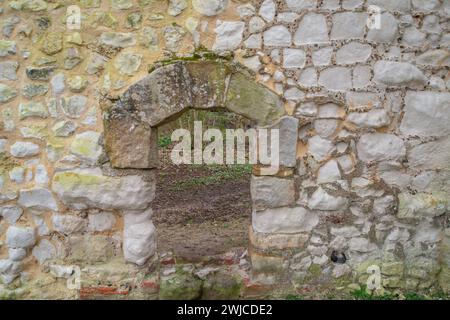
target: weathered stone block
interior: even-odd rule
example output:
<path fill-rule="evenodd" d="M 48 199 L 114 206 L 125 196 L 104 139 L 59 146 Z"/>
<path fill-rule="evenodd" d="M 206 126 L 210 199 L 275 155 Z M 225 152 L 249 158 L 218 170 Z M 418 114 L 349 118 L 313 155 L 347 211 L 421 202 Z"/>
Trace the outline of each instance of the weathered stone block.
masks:
<path fill-rule="evenodd" d="M 281 118 L 285 113 L 281 99 L 273 92 L 264 87 L 264 86 L 253 81 L 249 81 L 248 76 L 241 73 L 232 74 L 227 94 L 226 105 L 227 109 L 243 116 L 249 119 L 257 121 L 261 125 L 270 124 Z"/>
<path fill-rule="evenodd" d="M 241 281 L 234 275 L 221 272 L 216 272 L 218 273 L 213 273 L 207 277 L 204 281 L 202 289 L 202 299 L 209 300 L 231 300 L 239 298 L 242 285 Z"/>
<path fill-rule="evenodd" d="M 253 247 L 259 250 L 285 249 L 290 248 L 303 248 L 306 244 L 310 236 L 306 233 L 292 234 L 278 234 L 262 233 L 254 231 L 250 225 L 249 230 L 250 243 Z"/>
<path fill-rule="evenodd" d="M 104 120 L 105 132 L 105 149 L 108 155 L 112 167 L 117 168 L 130 168 L 143 169 L 156 168 L 159 163 L 158 158 L 157 129 L 149 127 L 148 125 L 136 120 L 130 115 L 112 115 Z"/>
<path fill-rule="evenodd" d="M 406 153 L 406 149 L 404 143 L 402 139 L 392 134 L 376 133 L 371 134 L 366 134 L 362 135 L 357 144 L 358 156 L 361 160 L 366 162 L 375 161 L 395 160 L 399 160 L 404 157 Z"/>
<path fill-rule="evenodd" d="M 68 261 L 78 263 L 86 263 L 86 264 L 107 262 L 115 256 L 115 245 L 114 241 L 111 237 L 99 235 L 84 235 L 80 236 L 71 236 L 68 238 L 69 252 L 70 252 L 67 258 Z"/>
<path fill-rule="evenodd" d="M 430 92 L 422 92 L 408 91 L 405 98 L 405 113 L 399 130 L 406 135 L 416 136 L 417 135 L 422 137 L 433 136 L 441 137 L 450 134 L 450 128 L 448 124 L 450 120 L 450 93 Z"/>
<path fill-rule="evenodd" d="M 154 180 L 146 181 L 140 176 L 131 176 L 113 177 L 103 176 L 101 169 L 79 169 L 71 171 L 58 172 L 53 176 L 52 189 L 58 196 L 63 203 L 70 207 L 77 209 L 95 208 L 108 209 L 137 210 L 147 208 L 154 198 L 155 188 Z"/>
<path fill-rule="evenodd" d="M 269 209 L 262 211 L 254 211 L 252 217 L 252 223 L 254 231 L 264 233 L 280 233 L 291 234 L 311 231 L 319 222 L 319 217 L 316 212 L 312 212 L 302 207 L 289 208 L 288 206 L 283 208 Z"/>
<path fill-rule="evenodd" d="M 161 278 L 159 296 L 160 300 L 192 300 L 200 298 L 201 295 L 202 281 L 196 277 L 192 274 L 185 272 L 180 271 L 170 276 L 165 276 Z"/>
<path fill-rule="evenodd" d="M 152 211 L 145 211 L 140 213 L 128 213 L 125 215 L 123 244 L 124 257 L 126 261 L 134 263 L 140 266 L 145 264 L 150 257 L 156 253 L 156 237 L 155 228 L 150 219 L 149 214 Z"/>
<path fill-rule="evenodd" d="M 260 177 L 252 176 L 251 181 L 251 192 L 254 210 L 261 210 L 292 205 L 295 201 L 294 179 L 285 179 L 273 177 Z"/>

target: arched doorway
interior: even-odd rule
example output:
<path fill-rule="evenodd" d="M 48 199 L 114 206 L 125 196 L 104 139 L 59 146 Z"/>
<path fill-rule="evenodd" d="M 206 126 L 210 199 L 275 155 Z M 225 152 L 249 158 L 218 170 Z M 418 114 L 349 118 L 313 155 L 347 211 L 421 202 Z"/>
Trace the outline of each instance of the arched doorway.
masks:
<path fill-rule="evenodd" d="M 255 123 L 256 128 L 275 128 L 279 130 L 280 140 L 279 158 L 280 172 L 263 173 L 259 166 L 253 167 L 252 184 L 252 209 L 251 243 L 266 247 L 279 237 L 290 238 L 292 233 L 305 231 L 305 225 L 311 226 L 311 217 L 315 221 L 316 217 L 305 216 L 304 212 L 294 210 L 281 214 L 279 221 L 276 210 L 259 214 L 263 209 L 295 206 L 296 196 L 294 185 L 294 173 L 297 155 L 298 120 L 286 114 L 283 101 L 277 94 L 255 80 L 251 72 L 239 65 L 222 59 L 200 59 L 196 61 L 173 61 L 159 65 L 146 77 L 130 87 L 118 97 L 111 97 L 103 101 L 105 147 L 112 167 L 119 169 L 139 169 L 144 172 L 158 168 L 158 128 L 176 118 L 188 109 L 212 110 L 224 110 L 235 113 L 249 119 Z M 155 241 L 144 230 L 141 242 L 135 228 L 131 236 L 134 242 L 138 241 L 138 246 L 127 242 L 127 215 L 125 215 L 124 248 L 125 260 L 141 265 L 156 251 L 153 249 L 146 250 L 141 244 L 146 241 Z M 272 263 L 271 257 L 261 253 L 254 264 L 262 272 L 282 273 L 282 270 L 272 270 L 268 268 L 265 261 Z M 271 281 L 275 281 L 278 276 L 270 276 Z M 155 245 L 149 243 L 148 248 Z M 128 219 L 134 221 L 135 217 Z"/>

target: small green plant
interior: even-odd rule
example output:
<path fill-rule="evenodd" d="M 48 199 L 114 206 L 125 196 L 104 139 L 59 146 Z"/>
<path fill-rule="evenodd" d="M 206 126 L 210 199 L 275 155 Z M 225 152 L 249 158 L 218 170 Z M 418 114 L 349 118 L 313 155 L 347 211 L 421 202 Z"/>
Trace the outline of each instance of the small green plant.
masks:
<path fill-rule="evenodd" d="M 420 294 L 412 292 L 408 292 L 403 296 L 405 296 L 405 300 L 426 300 L 426 297 Z"/>
<path fill-rule="evenodd" d="M 171 143 L 171 137 L 169 136 L 161 136 L 163 137 L 159 137 L 158 144 L 160 148 L 167 148 Z"/>
<path fill-rule="evenodd" d="M 392 300 L 396 299 L 396 296 L 390 293 L 385 293 L 381 295 L 377 295 L 371 292 L 368 292 L 366 286 L 361 286 L 361 288 L 353 291 L 352 290 L 351 295 L 357 300 Z"/>

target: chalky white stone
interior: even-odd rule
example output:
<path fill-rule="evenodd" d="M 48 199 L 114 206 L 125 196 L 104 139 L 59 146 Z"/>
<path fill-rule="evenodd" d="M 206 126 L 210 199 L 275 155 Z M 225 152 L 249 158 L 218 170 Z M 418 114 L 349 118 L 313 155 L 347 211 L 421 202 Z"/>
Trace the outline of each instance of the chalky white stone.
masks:
<path fill-rule="evenodd" d="M 14 157 L 22 158 L 34 156 L 39 154 L 40 150 L 39 145 L 36 144 L 31 142 L 23 142 L 19 141 L 10 146 L 10 152 Z"/>
<path fill-rule="evenodd" d="M 194 10 L 206 16 L 213 16 L 217 15 L 223 11 L 227 6 L 229 1 L 227 0 L 192 0 L 192 3 Z"/>
<path fill-rule="evenodd" d="M 387 112 L 383 109 L 374 109 L 368 112 L 358 112 L 350 113 L 347 118 L 348 121 L 360 127 L 367 128 L 378 128 L 386 126 L 390 123 L 390 118 Z"/>
<path fill-rule="evenodd" d="M 450 118 L 450 93 L 432 92 L 422 92 L 408 91 L 405 98 L 405 114 L 400 126 L 400 131 L 406 135 L 426 137 L 431 136 L 441 137 L 450 134 L 450 129 L 448 125 Z"/>
<path fill-rule="evenodd" d="M 259 14 L 262 18 L 268 22 L 272 22 L 274 20 L 276 12 L 276 6 L 273 0 L 265 0 L 261 5 L 259 12 Z"/>
<path fill-rule="evenodd" d="M 288 29 L 285 26 L 279 25 L 272 27 L 265 31 L 263 35 L 264 41 L 264 45 L 267 46 L 287 46 L 291 45 L 292 40 L 292 36 Z"/>
<path fill-rule="evenodd" d="M 331 67 L 322 71 L 320 74 L 318 83 L 323 86 L 330 90 L 335 91 L 344 91 L 350 89 L 352 86 L 352 82 L 351 69 L 343 67 Z"/>
<path fill-rule="evenodd" d="M 406 153 L 406 149 L 404 143 L 402 139 L 393 134 L 379 133 L 369 133 L 361 136 L 357 144 L 358 156 L 361 160 L 367 162 L 376 161 L 395 160 L 399 160 L 404 157 Z"/>
<path fill-rule="evenodd" d="M 145 264 L 149 258 L 155 254 L 156 250 L 156 237 L 155 228 L 149 217 L 148 211 L 132 213 L 126 213 L 124 220 L 123 247 L 124 257 L 126 261 L 131 262 L 140 266 Z"/>
<path fill-rule="evenodd" d="M 323 188 L 319 187 L 311 196 L 308 200 L 308 207 L 313 210 L 331 211 L 340 210 L 346 208 L 348 204 L 348 199 L 344 197 L 331 195 L 324 190 Z"/>
<path fill-rule="evenodd" d="M 6 243 L 9 248 L 27 248 L 31 247 L 35 244 L 36 240 L 35 232 L 33 228 L 28 227 L 24 228 L 22 227 L 10 226 L 6 232 Z"/>
<path fill-rule="evenodd" d="M 389 86 L 405 86 L 413 88 L 419 87 L 424 85 L 427 83 L 427 79 L 423 73 L 416 67 L 410 63 L 400 62 L 383 61 L 379 61 L 375 63 L 374 70 L 374 80 L 378 83 L 383 84 Z"/>
<path fill-rule="evenodd" d="M 300 49 L 294 49 L 288 48 L 283 50 L 283 67 L 287 69 L 291 69 L 302 68 L 305 66 L 306 60 L 306 54 L 304 50 Z"/>
<path fill-rule="evenodd" d="M 267 233 L 281 233 L 290 234 L 311 231 L 319 222 L 319 217 L 317 213 L 308 210 L 302 207 L 295 207 L 293 208 L 285 207 L 283 208 L 268 209 L 263 211 L 253 212 L 252 219 L 252 224 L 253 228 L 256 232 Z"/>
<path fill-rule="evenodd" d="M 215 42 L 213 46 L 213 50 L 220 51 L 233 50 L 240 46 L 242 39 L 245 26 L 245 22 L 222 21 L 218 21 L 215 29 L 216 35 L 217 33 Z"/>
<path fill-rule="evenodd" d="M 42 188 L 34 188 L 28 189 L 20 190 L 19 195 L 18 204 L 23 207 L 32 209 L 40 211 L 47 210 L 56 211 L 58 208 L 57 204 L 52 194 L 48 189 Z"/>
<path fill-rule="evenodd" d="M 370 56 L 372 52 L 372 47 L 369 45 L 356 42 L 352 42 L 345 45 L 337 51 L 336 56 L 336 62 L 339 64 L 351 64 L 361 62 L 365 62 Z"/>
<path fill-rule="evenodd" d="M 328 33 L 328 29 L 326 19 L 324 15 L 320 14 L 312 13 L 308 13 L 303 17 L 295 34 L 293 39 L 295 44 L 298 45 L 310 44 L 323 43 L 329 41 Z"/>

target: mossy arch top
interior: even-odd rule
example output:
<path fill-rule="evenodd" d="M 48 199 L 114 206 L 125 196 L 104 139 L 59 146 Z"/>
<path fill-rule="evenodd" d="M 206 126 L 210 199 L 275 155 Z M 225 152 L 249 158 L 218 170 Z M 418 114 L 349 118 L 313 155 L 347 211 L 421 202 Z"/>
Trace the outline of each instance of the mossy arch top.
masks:
<path fill-rule="evenodd" d="M 156 127 L 172 120 L 188 108 L 213 110 L 223 108 L 252 120 L 256 122 L 258 126 L 266 126 L 276 123 L 285 113 L 281 98 L 275 93 L 263 85 L 256 82 L 253 73 L 240 65 L 224 60 L 177 61 L 158 67 L 147 76 L 131 86 L 121 95 L 115 99 L 108 99 L 104 105 L 105 148 L 113 167 L 121 168 L 147 169 L 156 167 L 158 163 L 157 136 Z"/>

